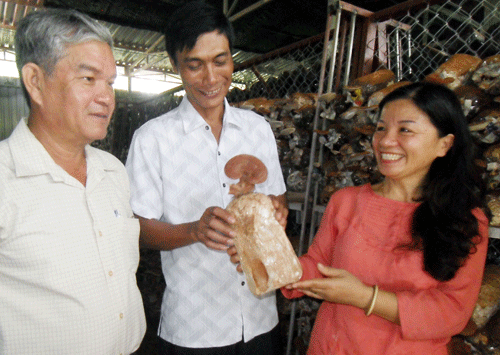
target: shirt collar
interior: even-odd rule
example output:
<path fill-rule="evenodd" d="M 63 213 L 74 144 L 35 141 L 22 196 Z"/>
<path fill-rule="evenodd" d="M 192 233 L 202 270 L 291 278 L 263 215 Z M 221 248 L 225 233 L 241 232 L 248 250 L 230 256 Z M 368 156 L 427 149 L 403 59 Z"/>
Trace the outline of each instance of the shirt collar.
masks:
<path fill-rule="evenodd" d="M 22 118 L 9 138 L 9 145 L 12 155 L 15 169 L 17 177 L 28 176 L 33 176 L 46 174 L 50 174 L 55 181 L 64 181 L 69 174 L 57 164 L 43 146 L 28 128 L 27 123 L 27 118 Z M 93 171 L 116 170 L 116 165 L 110 163 L 109 160 L 104 160 L 101 156 L 96 153 L 96 150 L 87 145 L 85 151 L 87 162 L 87 172 Z"/>
<path fill-rule="evenodd" d="M 207 123 L 194 107 L 189 100 L 185 94 L 179 106 L 179 114 L 182 120 L 184 132 L 187 134 L 202 126 L 206 125 Z M 224 100 L 224 107 L 223 126 L 228 125 L 232 125 L 238 127 L 242 127 L 240 122 L 237 119 L 233 112 L 233 108 L 229 104 L 226 98 Z"/>

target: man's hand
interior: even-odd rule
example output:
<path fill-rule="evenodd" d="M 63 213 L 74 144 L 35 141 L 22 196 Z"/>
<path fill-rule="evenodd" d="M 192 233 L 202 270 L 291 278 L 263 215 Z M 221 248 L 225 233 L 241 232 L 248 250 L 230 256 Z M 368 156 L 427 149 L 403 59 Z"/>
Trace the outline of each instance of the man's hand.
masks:
<path fill-rule="evenodd" d="M 276 210 L 276 212 L 275 217 L 279 224 L 285 229 L 286 229 L 288 214 L 289 212 L 287 206 L 286 198 L 284 194 L 277 196 L 273 195 L 269 195 L 272 201 L 273 205 Z"/>
<path fill-rule="evenodd" d="M 233 239 L 235 236 L 235 232 L 231 229 L 231 224 L 235 223 L 235 219 L 230 213 L 223 209 L 218 207 L 208 207 L 205 211 L 199 221 L 192 223 L 190 233 L 195 241 L 201 242 L 211 249 L 218 250 L 227 250 L 229 247 L 234 245 Z"/>
<path fill-rule="evenodd" d="M 236 270 L 241 273 L 243 272 L 242 266 L 241 266 L 240 262 L 240 258 L 238 254 L 235 246 L 233 245 L 227 249 L 227 253 L 230 257 L 230 261 L 234 264 L 236 265 Z"/>

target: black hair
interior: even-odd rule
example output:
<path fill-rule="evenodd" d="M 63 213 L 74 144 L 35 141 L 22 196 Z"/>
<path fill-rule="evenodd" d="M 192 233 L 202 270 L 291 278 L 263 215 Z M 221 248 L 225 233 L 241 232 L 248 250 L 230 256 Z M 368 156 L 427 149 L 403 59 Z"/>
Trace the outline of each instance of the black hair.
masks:
<path fill-rule="evenodd" d="M 216 31 L 226 36 L 228 40 L 230 49 L 232 51 L 234 40 L 234 31 L 232 26 L 228 19 L 221 10 L 200 0 L 196 0 L 187 3 L 173 12 L 168 21 L 165 31 L 166 45 L 166 49 L 175 66 L 177 66 L 177 53 L 181 52 L 185 49 L 190 50 L 194 47 L 199 36 L 205 33 Z"/>
<path fill-rule="evenodd" d="M 387 103 L 400 99 L 409 99 L 422 111 L 427 115 L 442 137 L 452 133 L 454 136 L 453 144 L 445 156 L 436 158 L 433 162 L 421 186 L 421 203 L 413 215 L 411 227 L 413 242 L 409 247 L 423 250 L 424 268 L 436 280 L 445 281 L 453 278 L 470 253 L 475 251 L 475 245 L 480 241 L 478 221 L 472 213 L 473 209 L 478 207 L 488 212 L 485 202 L 485 186 L 479 167 L 475 162 L 478 157 L 479 152 L 470 132 L 459 100 L 453 91 L 442 85 L 424 82 L 420 82 L 401 87 L 386 96 L 379 105 L 379 114 Z"/>

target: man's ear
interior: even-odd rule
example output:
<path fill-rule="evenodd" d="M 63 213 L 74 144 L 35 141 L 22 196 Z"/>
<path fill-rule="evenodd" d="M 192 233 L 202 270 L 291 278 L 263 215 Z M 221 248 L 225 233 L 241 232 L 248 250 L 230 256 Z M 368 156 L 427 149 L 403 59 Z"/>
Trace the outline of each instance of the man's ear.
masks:
<path fill-rule="evenodd" d="M 43 70 L 39 66 L 31 62 L 24 65 L 22 69 L 22 77 L 23 83 L 30 97 L 31 101 L 35 103 L 41 107 L 43 94 L 42 96 L 44 78 L 44 74 Z"/>

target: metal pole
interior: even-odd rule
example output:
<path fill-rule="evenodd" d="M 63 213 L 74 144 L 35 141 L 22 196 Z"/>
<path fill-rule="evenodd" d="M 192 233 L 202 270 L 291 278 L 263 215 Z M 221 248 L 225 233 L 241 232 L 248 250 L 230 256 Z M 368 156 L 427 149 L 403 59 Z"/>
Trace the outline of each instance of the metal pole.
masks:
<path fill-rule="evenodd" d="M 401 40 L 400 29 L 398 25 L 395 32 L 396 34 L 396 80 L 399 81 L 401 80 L 402 65 L 401 50 Z"/>
<path fill-rule="evenodd" d="M 344 86 L 347 86 L 349 82 L 350 71 L 352 62 L 352 57 L 354 41 L 355 29 L 356 24 L 357 12 L 353 12 L 351 15 L 351 21 L 349 38 L 348 47 L 348 54 L 346 64 L 346 72 L 344 78 Z"/>
<path fill-rule="evenodd" d="M 328 83 L 327 88 L 327 92 L 330 93 L 332 89 L 333 85 L 333 79 L 336 61 L 339 35 L 341 15 L 342 9 L 337 0 L 336 3 L 336 10 L 337 8 L 336 15 L 335 31 L 334 40 L 333 51 L 330 64 L 330 69 Z"/>
<path fill-rule="evenodd" d="M 313 124 L 313 131 L 307 179 L 306 184 L 305 199 L 302 212 L 300 237 L 298 254 L 301 255 L 303 250 L 303 244 L 305 233 L 307 218 L 309 199 L 312 172 L 315 155 L 317 136 L 317 129 L 319 114 L 319 103 L 317 103 Z M 330 33 L 330 29 L 332 25 L 332 14 L 338 5 L 338 0 L 329 0 L 327 19 L 321 68 L 319 82 L 318 96 L 323 95 L 324 78 L 326 70 L 326 65 L 328 58 L 328 46 Z M 295 299 L 292 303 L 291 310 L 289 328 L 287 342 L 286 355 L 290 355 L 291 353 L 294 325 L 297 302 Z"/>

